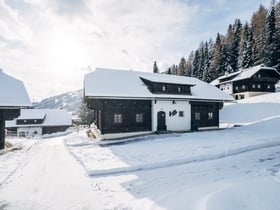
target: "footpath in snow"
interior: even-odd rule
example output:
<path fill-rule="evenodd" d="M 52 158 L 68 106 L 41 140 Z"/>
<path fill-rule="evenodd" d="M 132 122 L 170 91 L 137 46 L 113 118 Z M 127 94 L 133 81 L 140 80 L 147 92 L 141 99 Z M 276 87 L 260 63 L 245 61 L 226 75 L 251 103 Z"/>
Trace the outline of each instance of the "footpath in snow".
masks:
<path fill-rule="evenodd" d="M 17 210 L 22 209 L 28 209 L 32 210 L 45 209 L 59 210 L 64 209 L 97 209 L 97 203 L 92 192 L 90 181 L 80 164 L 70 155 L 64 144 L 63 137 L 59 137 L 43 140 L 39 140 L 28 150 L 23 149 L 24 157 L 17 152 L 4 155 L 0 157 L 10 162 L 14 161 L 16 166 L 9 175 L 4 173 L 5 167 L 1 161 L 0 175 L 2 182 L 0 188 L 0 208 Z M 11 169 L 7 165 L 6 170 L 8 171 Z M 9 156 L 13 154 L 15 157 Z M 20 163 L 17 162 L 18 159 Z"/>

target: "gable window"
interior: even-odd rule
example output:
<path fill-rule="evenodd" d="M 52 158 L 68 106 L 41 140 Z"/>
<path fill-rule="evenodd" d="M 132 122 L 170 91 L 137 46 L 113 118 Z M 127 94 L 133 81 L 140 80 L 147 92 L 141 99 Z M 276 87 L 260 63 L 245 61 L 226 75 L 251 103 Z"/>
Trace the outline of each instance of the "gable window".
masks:
<path fill-rule="evenodd" d="M 182 92 L 182 86 L 181 88 L 179 85 L 178 90 L 179 93 Z"/>
<path fill-rule="evenodd" d="M 199 112 L 195 112 L 195 120 L 200 120 L 200 113 Z"/>
<path fill-rule="evenodd" d="M 208 120 L 210 120 L 214 119 L 214 113 L 212 112 L 208 112 Z"/>
<path fill-rule="evenodd" d="M 167 89 L 166 85 L 162 85 L 162 90 L 164 93 Z"/>
<path fill-rule="evenodd" d="M 269 85 L 267 85 L 267 89 L 270 89 L 272 87 Z"/>
<path fill-rule="evenodd" d="M 122 114 L 114 114 L 114 123 L 117 124 L 121 124 L 122 122 Z"/>
<path fill-rule="evenodd" d="M 141 112 L 140 114 L 136 114 L 136 123 L 143 123 L 143 115 Z"/>
<path fill-rule="evenodd" d="M 179 117 L 184 117 L 184 111 L 179 111 Z"/>

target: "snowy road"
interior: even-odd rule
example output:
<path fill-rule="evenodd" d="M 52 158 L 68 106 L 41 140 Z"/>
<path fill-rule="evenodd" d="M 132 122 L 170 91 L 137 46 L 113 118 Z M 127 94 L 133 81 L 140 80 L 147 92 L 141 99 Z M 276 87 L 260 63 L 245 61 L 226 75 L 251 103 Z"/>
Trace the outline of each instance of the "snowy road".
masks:
<path fill-rule="evenodd" d="M 84 170 L 81 166 L 68 152 L 63 142 L 63 138 L 56 138 L 43 140 L 33 146 L 28 152 L 26 157 L 23 162 L 13 175 L 0 187 L 0 209 L 13 209 L 17 210 L 22 209 L 56 209 L 60 210 L 65 209 L 93 209 L 96 202 L 92 193 L 89 179 L 86 175 Z"/>

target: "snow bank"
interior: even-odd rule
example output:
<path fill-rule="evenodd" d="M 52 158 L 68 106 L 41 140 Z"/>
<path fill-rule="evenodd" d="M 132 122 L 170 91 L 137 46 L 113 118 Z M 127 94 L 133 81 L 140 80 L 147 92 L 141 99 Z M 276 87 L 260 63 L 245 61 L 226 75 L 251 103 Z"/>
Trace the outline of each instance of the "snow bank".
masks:
<path fill-rule="evenodd" d="M 165 139 L 159 138 L 149 142 L 141 141 L 125 145 L 120 145 L 104 147 L 86 143 L 86 138 L 78 138 L 72 136 L 66 139 L 66 143 L 75 157 L 82 163 L 90 176 L 99 175 L 108 175 L 132 172 L 135 171 L 146 170 L 203 161 L 218 159 L 268 147 L 272 147 L 280 145 L 280 134 L 277 129 L 280 122 L 280 117 L 264 120 L 254 124 L 238 128 L 219 131 L 192 133 L 187 133 L 174 136 L 171 135 Z M 79 148 L 77 145 L 85 145 Z M 81 141 L 78 144 L 78 139 Z M 75 146 L 73 144 L 74 140 Z"/>
<path fill-rule="evenodd" d="M 224 106 L 220 113 L 220 122 L 223 123 L 227 123 L 240 124 L 257 122 L 268 118 L 271 118 L 280 116 L 280 103 L 253 103 L 255 104 L 249 103 L 244 103 L 240 104 L 231 104 Z"/>
<path fill-rule="evenodd" d="M 239 100 L 238 103 L 280 103 L 280 92 L 275 92 L 277 93 L 271 93 L 257 96 L 248 98 L 247 99 Z"/>

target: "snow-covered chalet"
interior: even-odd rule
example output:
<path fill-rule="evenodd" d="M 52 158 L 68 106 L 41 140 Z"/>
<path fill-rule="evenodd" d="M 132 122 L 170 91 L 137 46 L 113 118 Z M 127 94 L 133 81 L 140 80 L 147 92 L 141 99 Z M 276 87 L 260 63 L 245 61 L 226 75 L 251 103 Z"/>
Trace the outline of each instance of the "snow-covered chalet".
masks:
<path fill-rule="evenodd" d="M 20 114 L 20 109 L 23 108 L 31 107 L 31 102 L 25 87 L 22 81 L 19 80 L 4 73 L 2 69 L 0 69 L 0 149 L 3 149 L 5 146 L 5 120 L 10 120 L 16 117 Z"/>
<path fill-rule="evenodd" d="M 214 86 L 201 81 L 195 78 L 163 74 L 132 71 L 106 69 L 98 68 L 96 70 L 85 75 L 84 84 L 84 99 L 90 109 L 94 110 L 94 122 L 102 134 L 127 132 L 141 132 L 145 131 L 149 132 L 166 131 L 185 131 L 215 128 L 219 128 L 219 111 L 223 106 L 223 102 L 233 100 L 231 96 L 223 92 Z"/>
<path fill-rule="evenodd" d="M 279 72 L 275 68 L 269 67 L 262 65 L 240 70 L 236 72 L 224 75 L 211 82 L 211 84 L 216 86 L 223 91 L 233 96 L 237 100 L 268 93 L 275 92 L 275 85 L 279 82 L 280 76 Z"/>
<path fill-rule="evenodd" d="M 71 114 L 65 110 L 61 109 L 21 109 L 19 117 L 15 119 L 10 121 L 6 121 L 6 127 L 9 132 L 13 132 L 17 134 L 17 136 L 22 137 L 40 137 L 45 134 L 49 134 L 64 131 L 69 128 L 72 124 Z"/>

